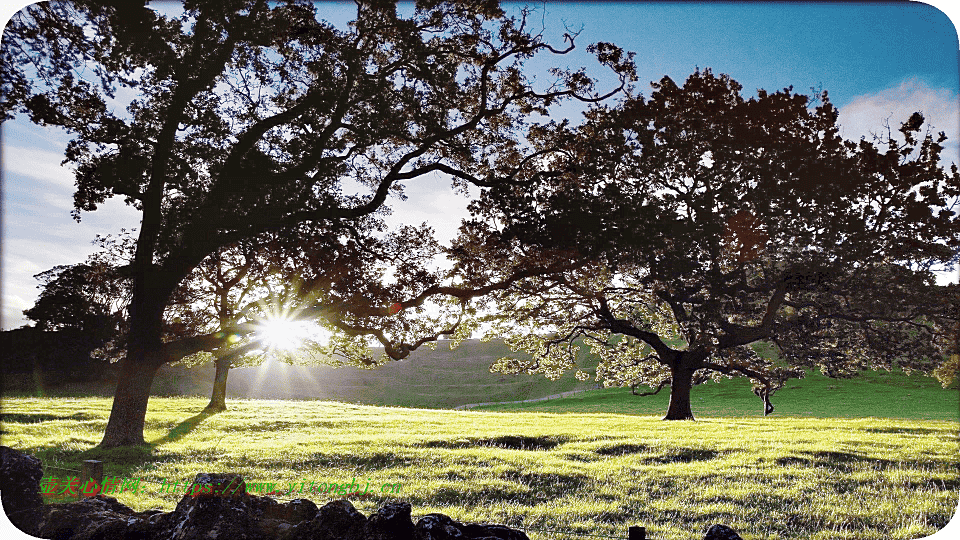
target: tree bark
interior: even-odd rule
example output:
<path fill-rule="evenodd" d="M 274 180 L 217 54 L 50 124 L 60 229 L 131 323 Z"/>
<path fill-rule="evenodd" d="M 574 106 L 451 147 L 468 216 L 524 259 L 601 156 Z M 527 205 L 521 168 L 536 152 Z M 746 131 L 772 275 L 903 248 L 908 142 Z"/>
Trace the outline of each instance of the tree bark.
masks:
<path fill-rule="evenodd" d="M 159 364 L 147 361 L 142 357 L 138 359 L 128 354 L 122 361 L 119 377 L 110 415 L 103 439 L 100 444 L 100 448 L 110 448 L 124 446 L 145 444 L 143 433 L 146 411 L 153 381 L 156 373 L 159 368 Z"/>
<path fill-rule="evenodd" d="M 154 378 L 158 369 L 167 360 L 162 351 L 161 329 L 163 310 L 172 287 L 168 286 L 153 272 L 145 273 L 134 278 L 134 288 L 130 306 L 130 327 L 128 331 L 127 353 L 121 362 L 119 377 L 110 415 L 103 439 L 99 446 L 105 448 L 144 444 L 143 431 L 147 407 Z"/>
<path fill-rule="evenodd" d="M 215 362 L 216 366 L 216 371 L 210 403 L 206 406 L 205 411 L 212 412 L 221 412 L 227 409 L 225 402 L 226 388 L 227 378 L 231 363 L 229 355 L 226 357 L 218 357 Z"/>
<path fill-rule="evenodd" d="M 671 390 L 669 406 L 664 420 L 695 420 L 691 407 L 691 394 L 693 375 L 696 369 L 685 362 L 685 355 L 681 352 L 671 369 Z"/>

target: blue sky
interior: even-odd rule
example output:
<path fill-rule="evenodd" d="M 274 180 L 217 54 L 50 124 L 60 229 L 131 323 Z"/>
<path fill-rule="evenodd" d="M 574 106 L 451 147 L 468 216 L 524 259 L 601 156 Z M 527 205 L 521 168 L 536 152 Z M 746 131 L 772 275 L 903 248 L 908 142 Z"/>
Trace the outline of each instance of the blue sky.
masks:
<path fill-rule="evenodd" d="M 948 160 L 960 163 L 956 142 L 960 134 L 958 108 L 958 47 L 956 27 L 940 9 L 919 3 L 594 3 L 552 2 L 536 4 L 531 23 L 544 26 L 545 36 L 560 44 L 565 25 L 581 30 L 577 50 L 558 63 L 573 68 L 585 65 L 595 74 L 602 74 L 585 50 L 587 43 L 609 41 L 635 52 L 640 76 L 636 90 L 649 95 L 649 82 L 667 75 L 681 82 L 697 67 L 729 74 L 744 86 L 744 94 L 753 94 L 757 88 L 775 90 L 791 85 L 798 91 L 808 92 L 811 87 L 826 89 L 840 110 L 845 137 L 856 139 L 880 128 L 887 117 L 894 126 L 916 110 L 922 110 L 935 127 L 951 135 Z M 78 263 L 95 250 L 90 243 L 97 234 L 115 233 L 122 227 L 137 227 L 139 215 L 115 199 L 76 223 L 71 218 L 72 172 L 59 166 L 68 137 L 61 131 L 33 126 L 21 118 L 4 124 L 2 147 L 3 196 L 2 327 L 7 330 L 24 324 L 21 311 L 32 306 L 38 292 L 33 275 L 57 265 Z M 408 202 L 394 202 L 393 222 L 431 223 L 442 241 L 450 240 L 464 214 L 467 199 L 450 191 L 448 180 L 438 176 L 407 185 Z M 353 3 L 320 4 L 320 10 L 334 22 L 342 22 L 349 14 Z M 956 21 L 959 15 L 946 1 L 936 3 Z M 6 21 L 14 8 L 3 4 L 0 15 Z M 514 14 L 521 4 L 504 4 Z"/>
<path fill-rule="evenodd" d="M 583 22 L 582 43 L 608 39 L 637 54 L 641 81 L 648 82 L 665 74 L 680 80 L 699 66 L 728 74 L 743 84 L 745 91 L 751 92 L 760 87 L 773 90 L 792 85 L 801 92 L 822 85 L 840 105 L 856 96 L 876 92 L 899 83 L 905 77 L 918 77 L 934 87 L 957 86 L 957 32 L 947 16 L 933 7 L 917 3 L 896 4 L 830 3 L 617 3 L 590 4 L 559 2 L 547 4 L 547 27 L 559 27 L 563 22 Z"/>

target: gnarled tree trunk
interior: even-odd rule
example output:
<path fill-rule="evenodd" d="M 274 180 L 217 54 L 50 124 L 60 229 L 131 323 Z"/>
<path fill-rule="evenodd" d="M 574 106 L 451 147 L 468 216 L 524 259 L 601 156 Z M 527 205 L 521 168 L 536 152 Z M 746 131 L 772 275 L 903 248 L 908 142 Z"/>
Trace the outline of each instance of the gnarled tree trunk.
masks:
<path fill-rule="evenodd" d="M 204 411 L 211 412 L 221 412 L 227 409 L 225 402 L 226 388 L 227 378 L 231 363 L 231 356 L 221 356 L 216 358 L 216 372 L 210 401 Z"/>
<path fill-rule="evenodd" d="M 105 448 L 144 444 L 143 431 L 147 407 L 154 378 L 158 369 L 166 360 L 163 354 L 162 329 L 162 316 L 171 287 L 163 288 L 164 283 L 151 271 L 135 277 L 133 295 L 130 306 L 130 322 L 126 355 L 121 362 L 119 377 L 110 415 L 100 447 Z"/>

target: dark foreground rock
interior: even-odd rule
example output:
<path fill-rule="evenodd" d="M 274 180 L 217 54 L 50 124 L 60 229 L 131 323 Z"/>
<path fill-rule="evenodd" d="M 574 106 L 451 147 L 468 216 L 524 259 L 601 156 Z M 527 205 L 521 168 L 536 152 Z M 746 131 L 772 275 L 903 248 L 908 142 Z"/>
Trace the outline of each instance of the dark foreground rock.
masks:
<path fill-rule="evenodd" d="M 40 493 L 40 483 L 42 476 L 41 462 L 32 456 L 27 455 L 5 446 L 0 446 L 0 497 L 4 511 L 14 525 L 23 530 L 36 521 L 38 512 L 43 503 Z"/>
<path fill-rule="evenodd" d="M 387 502 L 368 518 L 358 511 L 346 500 L 333 501 L 318 509 L 311 501 L 297 500 L 281 504 L 269 498 L 252 496 L 230 498 L 217 496 L 184 498 L 173 512 L 165 513 L 157 511 L 137 513 L 110 497 L 99 495 L 76 502 L 46 505 L 41 509 L 39 523 L 29 533 L 42 538 L 61 540 L 211 540 L 215 539 L 315 540 L 530 540 L 523 532 L 496 525 L 464 524 L 439 514 L 423 517 L 415 526 L 411 520 L 411 506 L 405 502 Z M 437 530 L 436 523 L 444 524 Z"/>
<path fill-rule="evenodd" d="M 742 538 L 731 528 L 725 525 L 717 524 L 709 528 L 703 540 L 742 540 Z"/>
<path fill-rule="evenodd" d="M 39 460 L 5 447 L 0 447 L 3 457 L 0 480 L 4 509 L 15 525 L 26 533 L 42 538 L 60 540 L 376 540 L 530 540 L 524 532 L 500 525 L 461 523 L 441 514 L 428 514 L 413 524 L 410 503 L 397 501 L 386 503 L 368 517 L 361 513 L 347 500 L 336 500 L 318 508 L 311 500 L 299 499 L 281 503 L 269 497 L 249 495 L 241 475 L 200 473 L 194 479 L 195 495 L 185 495 L 171 513 L 154 510 L 136 512 L 111 497 L 102 494 L 69 503 L 43 505 L 39 490 L 42 469 Z M 713 525 L 704 540 L 741 540 L 735 531 L 723 525 Z"/>

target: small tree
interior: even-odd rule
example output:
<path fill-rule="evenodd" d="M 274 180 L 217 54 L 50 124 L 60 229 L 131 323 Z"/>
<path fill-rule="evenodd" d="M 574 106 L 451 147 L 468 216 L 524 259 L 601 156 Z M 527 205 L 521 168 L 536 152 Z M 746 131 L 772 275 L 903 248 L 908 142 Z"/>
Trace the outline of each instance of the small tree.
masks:
<path fill-rule="evenodd" d="M 519 281 L 497 293 L 493 333 L 535 356 L 530 363 L 504 358 L 493 369 L 554 375 L 573 366 L 574 340 L 584 338 L 603 359 L 599 374 L 619 383 L 672 388 L 666 419 L 692 419 L 690 387 L 714 377 L 750 377 L 769 414 L 769 397 L 789 379 L 816 365 L 830 377 L 850 376 L 862 369 L 899 367 L 933 373 L 944 360 L 951 329 L 957 324 L 958 286 L 937 287 L 930 267 L 956 262 L 960 239 L 960 220 L 947 203 L 960 195 L 960 175 L 955 164 L 946 172 L 939 163 L 944 135 L 920 134 L 924 117 L 915 113 L 900 127 L 901 142 L 889 133 L 879 148 L 874 141 L 847 142 L 838 135 L 837 112 L 824 93 L 812 99 L 788 89 L 744 99 L 735 80 L 706 71 L 693 73 L 682 87 L 664 77 L 647 100 L 640 96 L 624 100 L 618 107 L 593 107 L 580 128 L 552 125 L 536 132 L 538 147 L 555 149 L 543 163 L 545 182 L 491 188 L 474 208 L 477 219 L 465 225 L 454 251 L 465 282 L 479 288 L 525 266 L 563 261 L 563 269 Z M 758 356 L 749 345 L 763 341 L 777 345 L 782 361 Z"/>
<path fill-rule="evenodd" d="M 435 334 L 449 315 L 408 319 L 409 314 L 385 313 L 380 306 L 419 290 L 418 279 L 427 274 L 437 249 L 429 228 L 406 227 L 382 237 L 354 236 L 352 230 L 328 231 L 302 225 L 296 229 L 269 233 L 223 250 L 206 259 L 181 286 L 168 312 L 180 329 L 178 338 L 214 336 L 215 349 L 201 351 L 181 360 L 189 366 L 214 359 L 216 372 L 208 411 L 225 411 L 226 382 L 231 365 L 258 365 L 269 354 L 291 364 L 320 363 L 371 367 L 379 362 L 369 356 L 366 337 L 374 334 L 396 359 L 407 356 L 395 353 L 411 335 Z M 295 348 L 272 350 L 264 334 L 267 325 L 298 325 L 311 324 L 316 332 L 302 331 Z M 369 323 L 369 328 L 347 327 L 343 319 L 352 315 Z M 394 283 L 383 284 L 382 274 L 388 266 L 395 278 Z M 322 326 L 333 332 L 324 340 L 318 334 Z M 398 322 L 406 332 L 398 331 Z M 230 336 L 225 342 L 219 336 Z"/>

